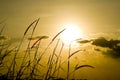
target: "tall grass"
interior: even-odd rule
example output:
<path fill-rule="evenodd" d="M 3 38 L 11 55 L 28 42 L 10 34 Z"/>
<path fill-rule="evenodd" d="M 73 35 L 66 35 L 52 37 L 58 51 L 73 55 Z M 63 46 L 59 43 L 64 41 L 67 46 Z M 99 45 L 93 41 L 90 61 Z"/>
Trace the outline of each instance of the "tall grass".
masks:
<path fill-rule="evenodd" d="M 6 78 L 7 79 L 42 79 L 48 80 L 51 79 L 66 79 L 68 80 L 72 78 L 70 76 L 74 74 L 75 72 L 76 71 L 84 67 L 87 67 L 94 68 L 93 66 L 89 65 L 81 65 L 75 64 L 77 65 L 73 68 L 75 69 L 70 70 L 71 68 L 70 69 L 71 64 L 70 60 L 73 56 L 81 51 L 82 50 L 78 50 L 72 53 L 71 50 L 72 49 L 71 47 L 72 43 L 69 44 L 68 53 L 68 57 L 63 61 L 61 56 L 64 55 L 64 47 L 65 43 L 63 43 L 59 36 L 67 29 L 64 29 L 57 33 L 51 40 L 48 44 L 47 47 L 42 49 L 42 51 L 40 51 L 40 45 L 41 47 L 43 46 L 39 44 L 41 44 L 43 40 L 48 38 L 48 36 L 42 36 L 34 37 L 35 30 L 37 26 L 40 19 L 39 17 L 38 19 L 34 20 L 26 29 L 17 47 L 10 49 L 10 45 L 3 40 L 2 42 L 0 41 L 0 70 L 4 67 L 6 66 L 6 71 L 4 74 L 0 73 L 0 79 Z M 25 40 L 27 36 L 28 32 L 30 32 L 31 33 L 29 38 L 28 39 L 27 48 L 26 46 L 25 52 L 22 52 L 21 48 L 24 43 Z M 9 56 L 7 55 L 13 56 L 11 60 L 13 61 L 9 62 L 9 65 L 5 64 L 7 65 L 4 64 L 5 59 L 9 58 Z M 61 78 L 60 74 L 60 70 L 64 71 L 65 74 L 66 72 L 66 77 Z M 0 40 L 2 40 L 3 39 L 2 34 L 3 31 L 5 27 L 4 25 L 0 32 Z M 65 68 L 64 70 L 63 64 L 66 62 L 67 62 L 66 67 L 67 65 L 67 72 Z M 45 60 L 44 57 L 44 56 L 48 55 L 48 59 Z M 44 68 L 45 70 L 45 72 L 44 73 L 40 70 Z M 21 58 L 19 58 L 17 57 L 21 54 L 22 54 Z M 43 64 L 43 60 L 47 61 L 45 62 L 47 63 Z M 53 49 L 50 51 L 48 51 L 50 47 L 51 48 Z M 20 62 L 17 61 L 20 60 Z M 6 45 L 7 43 L 7 47 Z"/>
<path fill-rule="evenodd" d="M 24 63 L 26 60 L 28 56 L 29 60 L 28 63 L 29 61 L 29 65 L 31 63 L 30 56 L 30 49 L 31 39 L 30 39 L 28 43 L 27 48 L 25 52 L 25 54 L 22 60 L 22 62 L 19 70 L 17 74 L 17 77 L 15 78 L 19 79 L 23 73 L 22 70 L 24 71 L 25 70 L 24 67 L 25 64 Z M 30 24 L 27 28 L 24 33 L 23 38 L 24 40 L 24 38 L 31 27 L 33 27 L 30 38 L 31 38 L 32 38 L 35 31 L 35 30 L 40 18 L 37 19 Z M 23 42 L 23 41 L 22 40 L 22 42 Z M 20 44 L 21 44 L 21 43 L 20 42 Z"/>

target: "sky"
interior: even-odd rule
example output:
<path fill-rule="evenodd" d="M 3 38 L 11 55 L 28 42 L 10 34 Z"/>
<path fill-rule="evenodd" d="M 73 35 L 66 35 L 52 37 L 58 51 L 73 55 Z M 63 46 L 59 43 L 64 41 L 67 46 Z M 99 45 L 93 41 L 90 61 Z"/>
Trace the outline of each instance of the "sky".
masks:
<path fill-rule="evenodd" d="M 38 35 L 52 35 L 63 29 L 63 25 L 69 23 L 73 23 L 77 24 L 84 33 L 85 34 L 90 34 L 95 33 L 93 34 L 100 33 L 98 34 L 104 33 L 119 32 L 120 28 L 119 20 L 120 18 L 119 13 L 120 15 L 120 1 L 118 0 L 34 0 L 36 1 L 30 0 L 20 0 L 22 1 L 14 0 L 0 0 L 0 16 L 1 20 L 0 21 L 5 20 L 6 27 L 6 31 L 5 31 L 7 34 L 17 36 L 14 34 L 21 36 L 21 35 L 29 24 L 34 20 L 40 17 L 41 18 L 36 33 L 37 31 Z M 55 31 L 52 31 L 53 30 Z"/>
<path fill-rule="evenodd" d="M 76 57 L 81 56 L 83 57 L 78 59 L 83 61 L 81 63 L 89 64 L 89 63 L 96 67 L 96 69 L 90 70 L 88 69 L 87 71 L 81 70 L 84 73 L 80 73 L 83 78 L 87 78 L 91 80 L 120 80 L 120 68 L 119 70 L 120 64 L 120 14 L 120 0 L 0 0 L 0 22 L 3 21 L 0 25 L 0 29 L 1 31 L 3 25 L 5 25 L 5 29 L 4 29 L 2 34 L 14 39 L 15 40 L 11 41 L 12 43 L 19 40 L 22 37 L 25 30 L 33 21 L 39 18 L 40 18 L 40 20 L 37 27 L 35 32 L 36 36 L 42 36 L 46 35 L 47 36 L 52 37 L 58 33 L 60 31 L 64 29 L 64 25 L 66 24 L 73 23 L 77 25 L 83 33 L 84 38 L 82 40 L 78 40 L 78 43 L 82 46 L 78 47 L 83 50 L 81 51 L 85 54 L 83 55 L 76 55 L 78 56 Z M 3 35 L 1 38 L 0 36 L 0 40 L 5 38 Z M 77 59 L 73 59 L 73 63 Z M 78 77 L 79 75 L 75 76 Z"/>

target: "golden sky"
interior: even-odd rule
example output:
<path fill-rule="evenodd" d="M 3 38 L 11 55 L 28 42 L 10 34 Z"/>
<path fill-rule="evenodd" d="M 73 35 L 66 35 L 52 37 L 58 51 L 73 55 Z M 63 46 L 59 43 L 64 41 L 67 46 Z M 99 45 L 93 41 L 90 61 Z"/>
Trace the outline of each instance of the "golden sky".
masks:
<path fill-rule="evenodd" d="M 58 33 L 60 31 L 64 29 L 65 24 L 70 24 L 72 23 L 78 26 L 81 31 L 83 32 L 83 36 L 89 36 L 89 40 L 78 41 L 82 46 L 79 47 L 83 53 L 86 55 L 79 55 L 83 57 L 78 57 L 82 60 L 83 64 L 85 61 L 85 64 L 90 63 L 96 66 L 96 69 L 92 71 L 88 72 L 89 75 L 87 75 L 87 71 L 85 71 L 85 77 L 89 77 L 92 80 L 110 80 L 114 79 L 115 80 L 120 79 L 119 74 L 120 76 L 120 64 L 119 66 L 120 58 L 120 49 L 119 51 L 120 45 L 120 0 L 0 0 L 0 22 L 4 20 L 6 20 L 1 24 L 0 25 L 0 29 L 1 31 L 3 25 L 5 25 L 6 26 L 2 34 L 6 35 L 13 38 L 16 38 L 16 41 L 20 40 L 18 38 L 22 37 L 25 30 L 31 22 L 32 22 L 36 19 L 40 18 L 40 20 L 35 32 L 36 35 L 39 36 L 48 35 L 46 36 L 52 37 Z M 3 35 L 0 39 L 1 40 L 5 38 Z M 15 40 L 11 41 L 15 43 Z M 111 38 L 115 40 L 110 40 Z M 74 59 L 72 62 L 74 63 Z"/>
<path fill-rule="evenodd" d="M 7 33 L 15 36 L 14 32 L 19 35 L 21 36 L 21 34 L 32 21 L 39 17 L 41 18 L 40 21 L 39 25 L 36 32 L 39 34 L 37 35 L 52 35 L 63 29 L 62 26 L 67 23 L 73 23 L 77 24 L 84 33 L 85 34 L 94 33 L 94 34 L 98 33 L 111 32 L 116 32 L 120 30 L 120 22 L 119 24 L 120 18 L 120 1 L 118 0 L 0 0 L 0 15 L 1 21 L 5 19 L 6 19 L 5 24 L 6 22 L 7 27 L 5 32 Z M 18 30 L 17 32 L 15 31 Z M 56 31 L 53 31 L 54 30 Z"/>

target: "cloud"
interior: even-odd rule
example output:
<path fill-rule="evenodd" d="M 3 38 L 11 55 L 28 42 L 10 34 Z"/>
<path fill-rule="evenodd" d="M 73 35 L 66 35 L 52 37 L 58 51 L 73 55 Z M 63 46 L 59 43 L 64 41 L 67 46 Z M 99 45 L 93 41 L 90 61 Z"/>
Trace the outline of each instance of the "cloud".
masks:
<path fill-rule="evenodd" d="M 109 47 L 109 42 L 103 37 L 99 37 L 101 38 L 96 39 L 91 43 L 94 45 L 104 47 Z"/>
<path fill-rule="evenodd" d="M 80 39 L 76 40 L 78 43 L 88 43 L 92 40 L 85 40 Z"/>
<path fill-rule="evenodd" d="M 102 51 L 98 48 L 94 48 L 95 51 Z"/>
<path fill-rule="evenodd" d="M 98 39 L 94 39 L 92 43 L 92 44 L 97 46 L 104 47 L 112 48 L 112 49 L 119 46 L 118 44 L 120 43 L 120 40 L 114 40 L 112 39 L 108 41 L 109 40 L 107 40 L 103 37 L 99 37 Z"/>
<path fill-rule="evenodd" d="M 94 45 L 105 48 L 109 48 L 110 49 L 106 51 L 108 52 L 103 52 L 103 54 L 105 54 L 115 58 L 120 58 L 120 47 L 119 43 L 120 45 L 120 40 L 116 40 L 110 39 L 112 40 L 107 40 L 103 37 L 99 37 L 98 39 L 94 39 L 92 43 L 92 45 Z M 101 50 L 96 50 L 99 51 Z"/>
<path fill-rule="evenodd" d="M 120 50 L 118 51 L 117 50 L 112 50 L 112 49 L 111 50 L 108 50 L 106 52 L 102 52 L 105 55 L 112 57 L 112 58 L 120 58 Z M 118 48 L 117 48 L 118 49 Z M 120 48 L 119 49 L 120 49 Z"/>
<path fill-rule="evenodd" d="M 96 47 L 93 49 L 96 51 L 102 52 L 103 54 L 109 56 L 113 58 L 120 58 L 120 40 L 114 39 L 115 40 L 111 39 L 107 39 L 103 37 L 99 37 L 95 39 L 86 40 L 82 39 L 78 39 L 77 42 L 81 44 L 91 43 L 91 45 L 95 45 Z M 105 50 L 104 51 L 104 49 L 105 49 Z"/>

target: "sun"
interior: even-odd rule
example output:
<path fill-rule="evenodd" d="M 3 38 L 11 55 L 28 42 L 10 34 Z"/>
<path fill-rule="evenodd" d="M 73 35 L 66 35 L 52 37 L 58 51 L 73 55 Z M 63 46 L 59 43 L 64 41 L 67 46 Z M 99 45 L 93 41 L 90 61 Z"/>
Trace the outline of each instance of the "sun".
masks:
<path fill-rule="evenodd" d="M 80 29 L 77 25 L 73 24 L 67 24 L 63 26 L 67 29 L 62 33 L 61 38 L 62 39 L 64 43 L 68 44 L 77 39 L 83 38 L 82 37 L 82 31 L 80 31 Z"/>

